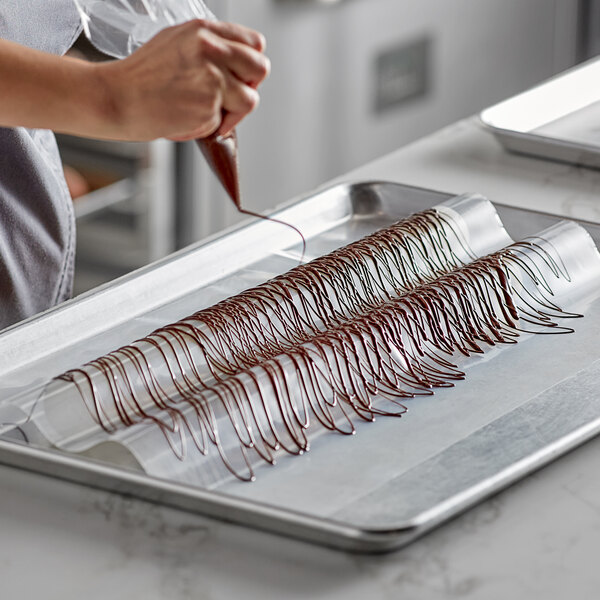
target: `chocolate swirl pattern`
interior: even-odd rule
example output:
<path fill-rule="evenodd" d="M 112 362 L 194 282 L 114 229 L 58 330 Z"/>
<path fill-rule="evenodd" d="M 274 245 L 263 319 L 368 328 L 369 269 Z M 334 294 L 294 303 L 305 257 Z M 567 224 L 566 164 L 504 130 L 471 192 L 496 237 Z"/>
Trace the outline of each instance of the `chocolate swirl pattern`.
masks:
<path fill-rule="evenodd" d="M 569 333 L 557 320 L 580 316 L 563 310 L 552 301 L 552 280 L 568 281 L 569 274 L 550 246 L 541 240 L 522 241 L 485 257 L 475 258 L 456 222 L 443 211 L 432 209 L 416 215 L 173 324 L 161 328 L 146 337 L 59 376 L 56 380 L 75 387 L 99 427 L 109 433 L 145 423 L 159 427 L 179 460 L 187 460 L 194 451 L 206 455 L 216 451 L 228 470 L 242 481 L 255 478 L 254 464 L 274 463 L 280 453 L 301 454 L 309 449 L 309 434 L 315 427 L 348 435 L 355 433 L 355 419 L 370 421 L 381 415 L 398 417 L 407 412 L 403 400 L 431 394 L 440 387 L 450 387 L 465 377 L 456 358 L 481 353 L 493 345 L 514 344 L 522 333 Z"/>

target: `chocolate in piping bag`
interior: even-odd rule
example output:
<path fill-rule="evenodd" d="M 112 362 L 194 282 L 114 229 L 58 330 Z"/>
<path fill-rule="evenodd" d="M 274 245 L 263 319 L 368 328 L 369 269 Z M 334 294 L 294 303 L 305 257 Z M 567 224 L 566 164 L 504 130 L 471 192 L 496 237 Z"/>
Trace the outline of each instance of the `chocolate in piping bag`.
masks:
<path fill-rule="evenodd" d="M 238 148 L 236 131 L 235 130 L 224 136 L 218 135 L 214 133 L 208 137 L 195 140 L 206 159 L 209 165 L 238 209 L 241 209 L 241 201 L 239 181 Z"/>

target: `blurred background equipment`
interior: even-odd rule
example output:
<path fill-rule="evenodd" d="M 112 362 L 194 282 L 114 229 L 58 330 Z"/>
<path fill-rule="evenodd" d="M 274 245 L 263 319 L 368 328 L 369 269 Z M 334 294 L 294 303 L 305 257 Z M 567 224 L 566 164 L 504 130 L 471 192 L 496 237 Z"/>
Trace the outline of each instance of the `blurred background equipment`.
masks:
<path fill-rule="evenodd" d="M 138 144 L 90 140 L 65 136 L 58 136 L 67 182 L 74 198 L 74 206 L 77 223 L 77 243 L 74 295 L 102 284 L 173 252 L 176 247 L 175 231 L 176 205 L 174 180 L 175 166 L 175 145 L 165 140 Z M 79 194 L 84 189 L 87 193 Z"/>
<path fill-rule="evenodd" d="M 262 212 L 358 166 L 525 89 L 573 65 L 599 50 L 600 0 L 454 0 L 324 0 L 206 0 L 220 19 L 241 22 L 266 34 L 273 72 L 262 88 L 261 107 L 239 126 L 241 182 L 244 205 Z M 108 184 L 80 197 L 75 204 L 79 222 L 76 292 L 80 292 L 220 230 L 240 219 L 194 143 L 178 144 L 161 141 L 145 144 L 122 144 L 60 138 L 64 160 L 95 188 L 103 177 Z M 88 55 L 92 52 L 82 40 L 78 48 Z"/>

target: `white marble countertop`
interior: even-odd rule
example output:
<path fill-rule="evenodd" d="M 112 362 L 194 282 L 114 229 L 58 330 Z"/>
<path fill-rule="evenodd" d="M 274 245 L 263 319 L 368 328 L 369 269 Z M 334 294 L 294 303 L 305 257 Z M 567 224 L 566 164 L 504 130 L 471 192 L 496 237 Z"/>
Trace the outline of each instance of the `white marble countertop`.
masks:
<path fill-rule="evenodd" d="M 385 556 L 357 556 L 329 550 L 103 492 L 0 466 L 0 588 L 3 598 L 78 599 L 162 599 L 281 598 L 342 599 L 533 598 L 596 598 L 600 579 L 595 560 L 600 529 L 600 475 L 596 471 L 595 453 L 600 451 L 600 441 L 596 439 L 401 550 Z M 497 202 L 600 221 L 600 172 L 505 154 L 492 137 L 472 119 L 459 123 L 352 173 L 343 180 L 389 180 L 452 192 L 478 191 Z"/>

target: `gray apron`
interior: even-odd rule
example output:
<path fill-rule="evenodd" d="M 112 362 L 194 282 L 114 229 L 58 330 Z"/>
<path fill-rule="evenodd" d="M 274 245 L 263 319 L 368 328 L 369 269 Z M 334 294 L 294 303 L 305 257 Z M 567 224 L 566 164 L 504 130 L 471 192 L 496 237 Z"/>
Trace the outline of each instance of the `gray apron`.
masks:
<path fill-rule="evenodd" d="M 0 128 L 0 329 L 50 307 L 70 297 L 73 277 L 75 240 L 74 221 L 71 199 L 64 178 L 54 135 L 50 131 Z M 0 37 L 47 52 L 63 55 L 73 43 L 80 31 L 79 19 L 72 0 L 0 0 Z"/>

